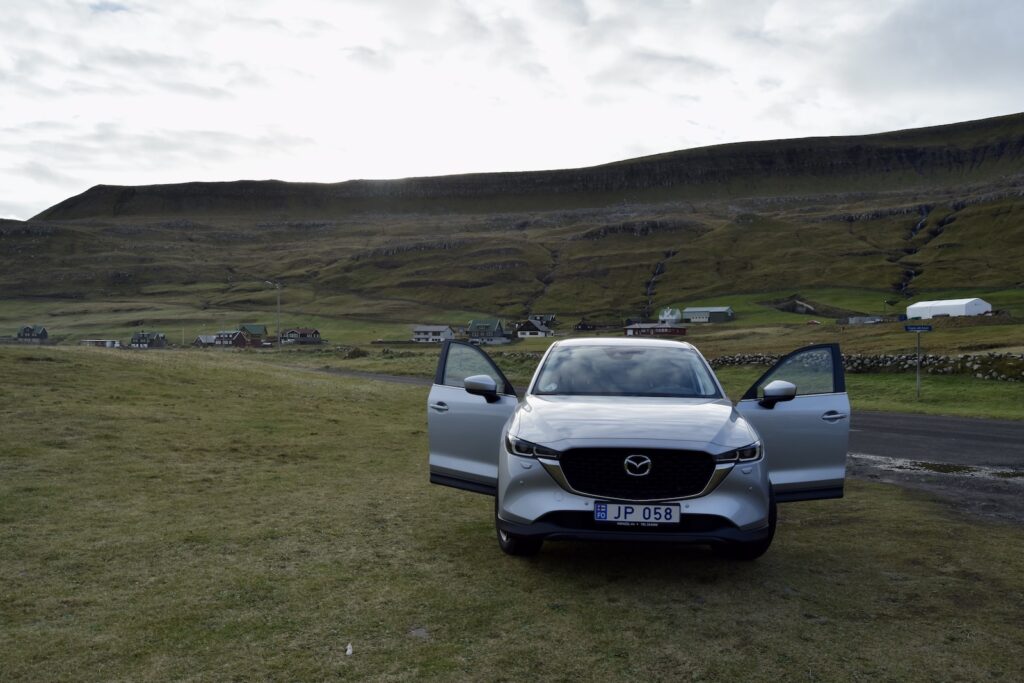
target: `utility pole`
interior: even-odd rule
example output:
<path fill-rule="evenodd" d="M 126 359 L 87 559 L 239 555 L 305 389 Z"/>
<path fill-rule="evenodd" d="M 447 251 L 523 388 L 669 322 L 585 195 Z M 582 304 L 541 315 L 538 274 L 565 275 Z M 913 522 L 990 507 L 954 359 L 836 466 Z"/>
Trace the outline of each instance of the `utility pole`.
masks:
<path fill-rule="evenodd" d="M 277 312 L 276 316 L 277 338 L 277 344 L 279 351 L 282 345 L 281 335 L 280 318 L 281 294 L 282 284 L 277 281 L 265 281 L 266 284 L 273 287 L 277 290 Z"/>

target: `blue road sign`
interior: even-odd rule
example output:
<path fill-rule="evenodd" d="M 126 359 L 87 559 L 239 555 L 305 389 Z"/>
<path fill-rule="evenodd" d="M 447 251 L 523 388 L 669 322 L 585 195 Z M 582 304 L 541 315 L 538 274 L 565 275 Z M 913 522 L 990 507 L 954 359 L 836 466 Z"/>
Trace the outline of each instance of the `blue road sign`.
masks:
<path fill-rule="evenodd" d="M 931 332 L 933 328 L 931 325 L 905 325 L 904 327 L 905 331 L 910 332 Z"/>

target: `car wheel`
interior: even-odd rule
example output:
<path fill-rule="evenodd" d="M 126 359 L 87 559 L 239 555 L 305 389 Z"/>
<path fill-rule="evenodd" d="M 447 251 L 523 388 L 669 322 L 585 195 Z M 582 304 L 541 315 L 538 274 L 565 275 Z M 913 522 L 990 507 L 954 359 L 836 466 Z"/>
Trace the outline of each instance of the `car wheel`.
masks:
<path fill-rule="evenodd" d="M 510 533 L 501 529 L 498 523 L 497 506 L 497 498 L 495 498 L 495 525 L 497 538 L 499 546 L 504 553 L 515 556 L 532 556 L 538 554 L 543 544 L 543 539 L 518 535 Z"/>
<path fill-rule="evenodd" d="M 771 492 L 769 503 L 769 526 L 768 535 L 765 539 L 753 542 L 741 542 L 716 544 L 713 548 L 714 552 L 719 556 L 727 559 L 741 561 L 752 561 L 763 555 L 769 548 L 773 540 L 777 522 L 777 510 L 774 492 Z"/>

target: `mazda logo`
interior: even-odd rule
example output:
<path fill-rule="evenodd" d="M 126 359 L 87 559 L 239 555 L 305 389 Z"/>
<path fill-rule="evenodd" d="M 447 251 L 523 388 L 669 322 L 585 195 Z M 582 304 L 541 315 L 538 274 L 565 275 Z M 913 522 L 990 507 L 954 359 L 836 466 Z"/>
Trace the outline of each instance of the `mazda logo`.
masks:
<path fill-rule="evenodd" d="M 652 461 L 648 456 L 637 454 L 626 456 L 624 463 L 624 468 L 627 475 L 635 477 L 647 476 L 650 472 L 652 467 Z"/>

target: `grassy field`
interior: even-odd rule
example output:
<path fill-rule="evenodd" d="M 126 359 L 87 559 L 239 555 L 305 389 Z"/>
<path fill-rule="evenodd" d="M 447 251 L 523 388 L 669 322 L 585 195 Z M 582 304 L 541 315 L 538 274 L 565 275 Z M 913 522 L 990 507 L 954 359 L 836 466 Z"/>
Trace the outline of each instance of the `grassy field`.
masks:
<path fill-rule="evenodd" d="M 979 379 L 964 375 L 933 375 L 922 373 L 921 399 L 916 398 L 915 374 L 911 371 L 873 374 L 846 373 L 847 387 L 853 409 L 1007 419 L 1024 419 L 1024 384 Z M 249 354 L 256 360 L 272 364 L 306 368 L 351 370 L 427 378 L 433 377 L 438 359 L 438 348 L 394 347 L 385 351 L 379 347 L 368 347 L 367 356 L 345 359 L 344 352 L 299 350 L 286 350 L 280 353 Z M 491 347 L 486 349 L 509 379 L 520 390 L 525 389 L 537 365 L 537 359 L 516 349 Z M 723 367 L 716 372 L 731 399 L 737 400 L 768 367 L 764 366 Z M 522 346 L 540 353 L 551 341 L 533 340 Z M 787 350 L 799 346 L 793 343 Z"/>
<path fill-rule="evenodd" d="M 701 549 L 550 543 L 538 558 L 523 562 L 503 556 L 495 545 L 488 499 L 427 484 L 424 388 L 368 382 L 265 364 L 246 354 L 127 353 L 88 349 L 29 349 L 0 347 L 0 375 L 9 391 L 0 412 L 6 442 L 0 461 L 0 678 L 30 680 L 279 679 L 470 680 L 573 679 L 699 680 L 883 679 L 896 680 L 1019 680 L 1024 673 L 1019 654 L 1024 643 L 1024 531 L 967 519 L 926 498 L 892 487 L 850 481 L 846 499 L 784 506 L 775 545 L 753 565 L 723 562 Z"/>

